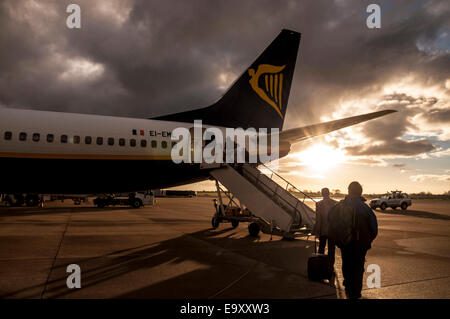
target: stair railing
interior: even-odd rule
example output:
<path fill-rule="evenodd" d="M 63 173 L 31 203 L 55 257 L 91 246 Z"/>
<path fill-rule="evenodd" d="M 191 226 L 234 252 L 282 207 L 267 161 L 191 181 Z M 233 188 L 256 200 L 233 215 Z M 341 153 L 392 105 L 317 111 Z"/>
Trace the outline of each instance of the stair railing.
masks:
<path fill-rule="evenodd" d="M 295 190 L 295 192 L 296 192 L 303 195 L 303 199 L 302 202 L 304 202 L 307 197 L 308 199 L 312 200 L 315 204 L 316 200 L 307 194 L 300 190 L 293 184 L 267 166 L 263 164 L 259 164 L 262 166 L 269 171 L 270 171 L 271 174 L 270 179 L 273 179 L 273 175 L 274 175 L 281 179 L 286 185 L 285 189 L 290 192 L 289 187 Z M 261 172 L 261 174 L 265 174 L 263 173 Z"/>

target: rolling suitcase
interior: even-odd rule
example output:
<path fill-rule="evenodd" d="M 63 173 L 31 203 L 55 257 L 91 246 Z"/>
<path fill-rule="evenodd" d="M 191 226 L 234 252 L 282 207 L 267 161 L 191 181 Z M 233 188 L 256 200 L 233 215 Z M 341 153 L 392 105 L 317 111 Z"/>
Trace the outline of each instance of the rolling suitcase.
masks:
<path fill-rule="evenodd" d="M 320 281 L 326 279 L 330 280 L 332 278 L 333 270 L 331 269 L 331 265 L 330 260 L 328 255 L 324 254 L 318 254 L 316 248 L 316 237 L 314 240 L 314 253 L 308 260 L 307 271 L 308 275 L 308 279 L 314 281 Z"/>

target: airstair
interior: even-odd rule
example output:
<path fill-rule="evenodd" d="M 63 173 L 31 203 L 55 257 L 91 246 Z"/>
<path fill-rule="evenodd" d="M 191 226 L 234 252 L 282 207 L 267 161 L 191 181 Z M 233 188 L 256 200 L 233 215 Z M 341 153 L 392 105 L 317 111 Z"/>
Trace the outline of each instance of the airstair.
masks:
<path fill-rule="evenodd" d="M 218 182 L 226 187 L 229 192 L 239 200 L 240 204 L 245 206 L 252 213 L 252 218 L 250 222 L 258 224 L 260 229 L 266 233 L 275 234 L 290 238 L 302 235 L 309 234 L 315 222 L 315 212 L 305 202 L 305 200 L 314 200 L 289 182 L 266 166 L 262 165 L 262 169 L 269 172 L 270 176 L 263 173 L 256 167 L 246 163 L 242 164 L 224 164 L 210 171 L 211 176 L 216 180 L 217 188 L 219 186 Z M 219 219 L 224 217 L 219 209 L 215 217 Z M 275 182 L 275 178 L 281 181 L 283 186 Z M 221 196 L 219 187 L 217 193 Z M 231 203 L 234 198 L 230 198 Z"/>

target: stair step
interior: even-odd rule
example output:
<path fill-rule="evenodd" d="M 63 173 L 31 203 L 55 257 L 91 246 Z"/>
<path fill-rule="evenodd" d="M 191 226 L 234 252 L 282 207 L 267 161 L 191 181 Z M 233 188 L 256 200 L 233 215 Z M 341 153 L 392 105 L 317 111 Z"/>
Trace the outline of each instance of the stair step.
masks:
<path fill-rule="evenodd" d="M 214 178 L 222 183 L 232 194 L 238 198 L 241 203 L 248 207 L 252 214 L 274 224 L 273 226 L 282 231 L 287 232 L 291 231 L 293 226 L 297 228 L 304 225 L 311 229 L 315 221 L 315 215 L 314 211 L 288 191 L 273 180 L 260 172 L 257 168 L 248 164 L 230 165 L 227 164 L 217 169 L 213 169 L 210 173 Z"/>

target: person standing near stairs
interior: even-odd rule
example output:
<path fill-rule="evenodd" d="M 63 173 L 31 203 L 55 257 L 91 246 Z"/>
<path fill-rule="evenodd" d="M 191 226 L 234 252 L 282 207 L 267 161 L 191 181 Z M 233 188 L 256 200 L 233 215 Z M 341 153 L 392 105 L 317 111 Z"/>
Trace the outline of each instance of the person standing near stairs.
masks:
<path fill-rule="evenodd" d="M 332 237 L 336 244 L 341 249 L 342 263 L 342 270 L 346 294 L 349 299 L 356 299 L 361 298 L 361 292 L 363 284 L 364 266 L 366 253 L 371 247 L 372 241 L 376 238 L 378 231 L 378 226 L 377 219 L 371 208 L 365 203 L 366 199 L 362 197 L 362 185 L 354 180 L 348 187 L 348 196 L 334 207 L 330 213 L 328 221 L 329 228 L 328 231 L 329 236 Z"/>
<path fill-rule="evenodd" d="M 321 192 L 323 199 L 316 203 L 316 222 L 313 229 L 313 234 L 319 237 L 319 245 L 318 254 L 324 254 L 326 245 L 328 241 L 328 254 L 330 263 L 331 270 L 334 266 L 335 256 L 335 244 L 333 240 L 328 237 L 328 215 L 332 208 L 336 205 L 337 201 L 330 198 L 330 193 L 328 188 L 322 188 Z"/>

